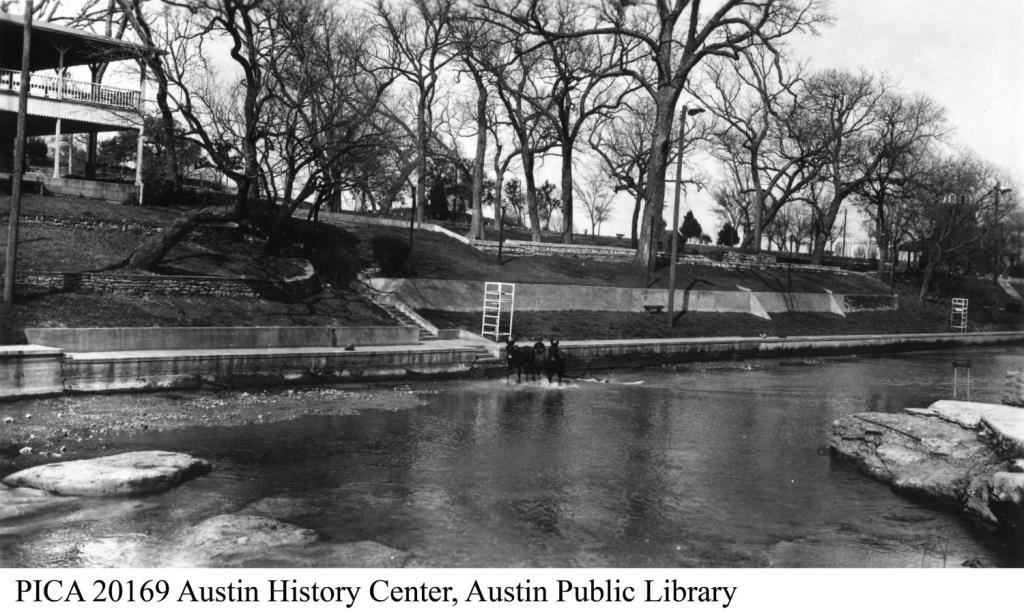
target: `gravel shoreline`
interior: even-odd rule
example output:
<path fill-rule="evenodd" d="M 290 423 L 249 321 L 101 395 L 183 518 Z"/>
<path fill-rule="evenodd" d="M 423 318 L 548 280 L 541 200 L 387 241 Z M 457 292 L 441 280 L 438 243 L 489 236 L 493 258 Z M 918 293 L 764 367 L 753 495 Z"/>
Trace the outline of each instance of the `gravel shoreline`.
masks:
<path fill-rule="evenodd" d="M 414 408 L 424 404 L 421 396 L 430 391 L 407 384 L 384 386 L 378 384 L 351 384 L 287 389 L 169 391 L 164 392 L 78 395 L 24 399 L 4 403 L 0 413 L 0 476 L 34 465 L 109 454 L 108 446 L 114 436 L 149 431 L 164 431 L 192 427 L 235 426 L 283 421 L 310 415 L 348 415 L 364 410 L 394 411 Z"/>

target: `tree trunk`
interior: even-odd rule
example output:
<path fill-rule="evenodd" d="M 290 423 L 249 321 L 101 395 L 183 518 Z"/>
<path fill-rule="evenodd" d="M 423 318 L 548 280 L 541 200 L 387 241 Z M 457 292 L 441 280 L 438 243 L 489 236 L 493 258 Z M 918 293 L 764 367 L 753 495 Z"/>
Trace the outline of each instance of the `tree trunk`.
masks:
<path fill-rule="evenodd" d="M 531 228 L 531 240 L 538 243 L 542 241 L 540 219 L 537 204 L 537 196 L 536 183 L 534 175 L 535 158 L 533 153 L 526 147 L 524 147 L 521 156 L 525 179 L 526 202 Z M 521 142 L 528 143 L 528 137 L 523 136 Z"/>
<path fill-rule="evenodd" d="M 919 304 L 924 305 L 926 301 L 926 297 L 934 275 L 934 271 L 937 263 L 937 259 L 931 258 L 925 268 L 923 275 L 922 282 L 919 294 Z"/>
<path fill-rule="evenodd" d="M 416 169 L 417 173 L 416 192 L 416 219 L 417 223 L 423 223 L 425 218 L 424 213 L 426 201 L 427 143 L 426 99 L 425 94 L 421 93 L 418 103 L 417 114 L 417 162 Z"/>
<path fill-rule="evenodd" d="M 842 203 L 843 197 L 839 195 L 840 191 L 836 188 L 836 193 L 829 205 L 821 214 L 818 218 L 818 224 L 814 234 L 814 240 L 811 260 L 811 264 L 820 265 L 823 258 L 825 249 L 837 216 L 840 207 Z"/>
<path fill-rule="evenodd" d="M 472 239 L 484 239 L 483 218 L 482 207 L 485 159 L 487 146 L 487 93 L 485 88 L 478 84 L 477 117 L 477 137 L 476 150 L 473 167 L 472 188 L 472 204 L 473 212 L 469 231 L 466 238 Z"/>
<path fill-rule="evenodd" d="M 414 160 L 399 170 L 399 174 L 395 177 L 393 182 L 382 196 L 380 204 L 380 213 L 385 216 L 388 215 L 395 199 L 401 191 L 413 170 L 415 169 L 418 163 L 418 159 L 412 159 Z"/>
<path fill-rule="evenodd" d="M 680 91 L 672 86 L 662 86 L 655 97 L 656 114 L 652 137 L 652 145 L 649 156 L 648 173 L 645 189 L 645 205 L 637 252 L 633 260 L 644 263 L 653 271 L 656 255 L 654 249 L 661 220 L 665 194 L 665 184 L 670 148 L 674 110 Z"/>
<path fill-rule="evenodd" d="M 878 211 L 876 217 L 876 235 L 879 251 L 879 259 L 877 272 L 880 280 L 884 277 L 885 265 L 888 261 L 889 249 L 889 239 L 884 217 L 883 203 L 879 202 L 875 204 Z"/>
<path fill-rule="evenodd" d="M 561 193 L 563 225 L 562 241 L 566 244 L 573 244 L 573 211 L 574 207 L 572 158 L 573 154 L 572 143 L 563 138 L 561 155 L 562 159 L 561 168 Z"/>
<path fill-rule="evenodd" d="M 494 165 L 495 179 L 495 193 L 494 216 L 494 230 L 499 233 L 502 222 L 502 214 L 503 182 L 504 170 L 499 163 Z"/>
<path fill-rule="evenodd" d="M 638 224 L 641 207 L 643 203 L 643 193 L 638 191 L 635 195 L 634 207 L 631 219 L 631 247 L 636 250 L 638 246 Z"/>
<path fill-rule="evenodd" d="M 179 242 L 193 229 L 200 224 L 211 222 L 221 222 L 239 219 L 233 209 L 217 206 L 192 211 L 172 221 L 170 225 L 161 232 L 148 239 L 130 255 L 125 264 L 128 268 L 146 270 L 151 269 L 159 263 L 171 248 Z"/>

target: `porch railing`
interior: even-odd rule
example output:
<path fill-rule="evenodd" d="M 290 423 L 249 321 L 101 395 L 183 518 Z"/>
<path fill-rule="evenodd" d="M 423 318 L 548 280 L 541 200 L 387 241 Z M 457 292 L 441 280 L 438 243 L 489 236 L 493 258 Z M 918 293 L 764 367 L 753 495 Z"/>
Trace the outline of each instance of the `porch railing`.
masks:
<path fill-rule="evenodd" d="M 139 91 L 63 78 L 53 75 L 31 74 L 29 81 L 29 95 L 33 97 L 84 103 L 102 106 L 129 109 L 138 109 L 140 96 Z M 19 92 L 21 81 L 20 70 L 0 69 L 0 91 Z"/>

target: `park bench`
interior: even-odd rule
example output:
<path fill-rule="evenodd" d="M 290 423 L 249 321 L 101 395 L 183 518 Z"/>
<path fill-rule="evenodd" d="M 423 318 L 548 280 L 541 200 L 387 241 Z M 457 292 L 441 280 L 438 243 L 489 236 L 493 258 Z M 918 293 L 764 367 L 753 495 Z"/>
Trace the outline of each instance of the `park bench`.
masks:
<path fill-rule="evenodd" d="M 664 305 L 643 305 L 644 309 L 650 314 L 654 314 L 661 313 L 664 309 Z"/>

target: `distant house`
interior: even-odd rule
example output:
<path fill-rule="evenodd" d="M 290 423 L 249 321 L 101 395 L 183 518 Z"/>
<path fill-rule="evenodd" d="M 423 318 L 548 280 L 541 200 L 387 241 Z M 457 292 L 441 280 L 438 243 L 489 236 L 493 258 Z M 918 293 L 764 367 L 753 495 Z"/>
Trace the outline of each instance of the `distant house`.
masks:
<path fill-rule="evenodd" d="M 54 136 L 59 143 L 61 135 L 130 130 L 142 130 L 142 87 L 136 90 L 67 79 L 65 70 L 69 67 L 138 59 L 151 50 L 127 42 L 44 22 L 34 22 L 31 29 L 29 94 L 25 137 Z M 0 11 L 0 179 L 9 180 L 13 171 L 23 45 L 24 18 Z M 51 193 L 97 198 L 119 202 L 142 198 L 141 159 L 136 162 L 136 185 L 61 177 L 61 147 L 55 147 L 53 172 L 37 178 Z"/>

